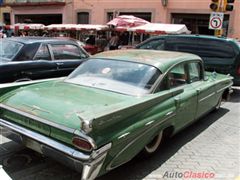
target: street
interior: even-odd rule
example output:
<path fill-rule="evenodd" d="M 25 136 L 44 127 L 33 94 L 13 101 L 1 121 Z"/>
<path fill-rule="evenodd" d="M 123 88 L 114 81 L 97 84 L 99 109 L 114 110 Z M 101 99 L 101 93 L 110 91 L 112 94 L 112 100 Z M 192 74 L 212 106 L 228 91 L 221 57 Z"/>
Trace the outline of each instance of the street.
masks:
<path fill-rule="evenodd" d="M 217 179 L 236 180 L 240 175 L 240 114 L 240 88 L 234 88 L 234 91 L 229 102 L 223 103 L 222 108 L 217 112 L 213 112 L 204 117 L 164 143 L 158 152 L 149 158 L 136 158 L 120 167 L 97 179 L 100 180 L 124 180 L 138 180 L 143 179 L 147 180 L 168 179 Z M 58 180 L 67 179 L 79 179 L 81 175 L 46 157 L 44 157 L 9 140 L 0 136 L 1 143 L 0 148 L 0 163 L 12 179 L 23 180 L 38 179 L 36 180 L 47 179 L 54 179 Z"/>

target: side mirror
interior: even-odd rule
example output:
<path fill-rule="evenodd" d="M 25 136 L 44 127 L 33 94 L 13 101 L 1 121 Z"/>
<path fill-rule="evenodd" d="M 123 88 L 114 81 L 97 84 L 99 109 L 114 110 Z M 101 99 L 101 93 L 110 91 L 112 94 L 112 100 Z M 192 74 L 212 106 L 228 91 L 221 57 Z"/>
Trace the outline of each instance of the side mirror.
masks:
<path fill-rule="evenodd" d="M 208 81 L 209 79 L 209 77 L 208 76 L 204 76 L 204 81 Z"/>
<path fill-rule="evenodd" d="M 215 79 L 217 77 L 217 73 L 215 71 L 211 73 L 211 77 Z"/>

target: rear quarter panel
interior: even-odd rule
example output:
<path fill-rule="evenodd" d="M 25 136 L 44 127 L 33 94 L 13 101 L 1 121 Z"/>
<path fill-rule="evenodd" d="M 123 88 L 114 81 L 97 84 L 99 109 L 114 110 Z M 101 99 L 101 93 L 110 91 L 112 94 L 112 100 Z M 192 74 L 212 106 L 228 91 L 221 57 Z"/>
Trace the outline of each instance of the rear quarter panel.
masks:
<path fill-rule="evenodd" d="M 124 163 L 130 160 L 143 149 L 143 147 L 151 141 L 160 131 L 174 123 L 175 113 L 176 110 L 174 98 L 172 96 L 172 92 L 168 91 L 169 92 L 161 92 L 154 95 L 158 100 L 149 103 L 150 101 L 137 106 L 135 110 L 128 108 L 122 111 L 118 111 L 121 113 L 116 113 L 110 117 L 106 118 L 110 121 L 104 120 L 93 120 L 93 129 L 96 128 L 96 130 L 92 135 L 96 141 L 97 144 L 104 144 L 108 142 L 112 142 L 112 147 L 110 151 L 104 164 L 106 169 L 109 170 L 119 166 Z"/>

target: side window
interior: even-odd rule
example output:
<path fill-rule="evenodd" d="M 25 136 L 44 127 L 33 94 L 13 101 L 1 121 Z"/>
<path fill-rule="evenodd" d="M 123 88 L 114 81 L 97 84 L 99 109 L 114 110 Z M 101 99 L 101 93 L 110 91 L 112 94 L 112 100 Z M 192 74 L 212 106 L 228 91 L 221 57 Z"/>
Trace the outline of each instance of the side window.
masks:
<path fill-rule="evenodd" d="M 198 54 L 198 48 L 199 50 L 198 43 L 198 39 L 194 38 L 179 38 L 175 37 L 177 38 L 171 38 L 167 39 L 165 49 L 168 50 L 173 51 L 188 52 L 196 54 Z"/>
<path fill-rule="evenodd" d="M 186 73 L 184 64 L 180 64 L 176 66 L 173 69 L 172 68 L 168 74 L 169 84 L 170 89 L 173 88 L 181 86 L 187 83 L 187 75 Z"/>
<path fill-rule="evenodd" d="M 51 60 L 51 58 L 47 45 L 42 45 L 38 50 L 34 58 L 34 60 Z"/>
<path fill-rule="evenodd" d="M 140 46 L 139 45 L 139 49 L 149 49 L 160 50 L 164 50 L 164 40 L 162 39 L 156 39 L 158 40 L 154 40 L 147 42 L 144 44 Z"/>
<path fill-rule="evenodd" d="M 193 62 L 188 64 L 189 72 L 189 79 L 190 83 L 197 82 L 195 81 L 200 81 L 201 79 L 201 69 L 200 64 L 196 62 Z"/>
<path fill-rule="evenodd" d="M 77 46 L 69 44 L 52 44 L 50 45 L 51 47 L 52 52 L 54 56 L 55 61 L 56 60 L 60 60 L 75 59 L 81 59 L 82 57 L 81 53 L 82 54 Z"/>
<path fill-rule="evenodd" d="M 187 84 L 187 74 L 185 69 L 185 65 L 183 64 L 179 64 L 170 70 L 167 75 L 163 78 L 160 84 L 157 88 L 155 92 L 157 92 L 169 89 L 170 87 L 170 89 L 181 86 Z"/>
<path fill-rule="evenodd" d="M 236 55 L 234 51 L 233 47 L 230 42 L 224 41 L 220 40 L 222 39 L 217 40 L 213 40 L 209 39 L 210 40 L 203 39 L 199 39 L 198 46 L 199 47 L 198 52 L 199 52 L 198 55 L 202 57 L 211 58 L 220 58 L 217 60 L 227 61 L 225 60 L 229 61 L 230 60 L 226 58 L 232 58 L 236 56 Z M 214 60 L 215 62 L 215 59 Z"/>

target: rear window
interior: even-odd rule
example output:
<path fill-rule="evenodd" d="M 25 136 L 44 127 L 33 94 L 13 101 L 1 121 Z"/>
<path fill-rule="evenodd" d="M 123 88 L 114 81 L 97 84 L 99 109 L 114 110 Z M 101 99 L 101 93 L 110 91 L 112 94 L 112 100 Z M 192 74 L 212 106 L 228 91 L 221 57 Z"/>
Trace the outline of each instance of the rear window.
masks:
<path fill-rule="evenodd" d="M 185 39 L 181 38 L 172 38 L 166 40 L 165 47 L 166 50 L 171 50 L 176 51 L 187 52 L 199 55 L 201 57 L 210 57 L 227 58 L 231 58 L 235 57 L 235 53 L 233 47 L 228 43 L 223 41 L 217 40 L 208 39 L 192 38 Z"/>

